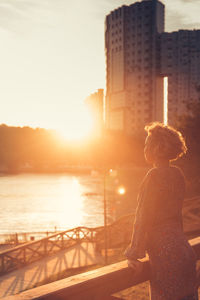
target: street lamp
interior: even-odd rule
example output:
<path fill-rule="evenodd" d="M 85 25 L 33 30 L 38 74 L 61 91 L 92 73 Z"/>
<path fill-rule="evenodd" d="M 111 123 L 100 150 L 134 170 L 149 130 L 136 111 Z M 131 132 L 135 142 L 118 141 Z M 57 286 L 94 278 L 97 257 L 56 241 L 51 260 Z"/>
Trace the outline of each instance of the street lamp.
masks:
<path fill-rule="evenodd" d="M 106 196 L 106 173 L 107 173 L 105 170 L 104 175 L 104 235 L 105 251 L 104 253 L 105 257 L 105 265 L 107 265 L 107 247 L 108 249 L 107 240 L 107 203 L 106 199 L 107 201 Z"/>
<path fill-rule="evenodd" d="M 106 188 L 106 176 L 107 174 L 113 177 L 116 177 L 117 175 L 117 171 L 111 169 L 107 171 L 104 171 L 104 236 L 105 250 L 104 255 L 105 253 L 105 265 L 107 265 L 108 259 L 108 239 L 107 222 L 107 205 Z M 124 195 L 126 191 L 124 187 L 122 186 L 120 186 L 117 191 L 119 195 Z"/>

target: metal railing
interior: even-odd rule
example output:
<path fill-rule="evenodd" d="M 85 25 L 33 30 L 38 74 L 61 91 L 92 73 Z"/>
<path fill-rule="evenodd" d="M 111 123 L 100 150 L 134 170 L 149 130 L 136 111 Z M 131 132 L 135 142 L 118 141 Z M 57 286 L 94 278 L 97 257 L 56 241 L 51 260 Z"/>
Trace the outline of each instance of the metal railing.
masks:
<path fill-rule="evenodd" d="M 102 230 L 102 227 L 94 228 L 80 227 L 56 233 L 44 238 L 37 241 L 30 242 L 20 246 L 18 246 L 9 250 L 4 251 L 0 253 L 0 273 L 1 275 L 24 266 L 31 263 L 44 258 L 44 257 L 52 255 L 62 250 L 70 247 L 85 241 L 90 242 L 95 242 L 97 233 Z"/>
<path fill-rule="evenodd" d="M 31 241 L 34 241 L 39 239 L 44 238 L 55 233 L 60 232 L 65 230 L 63 229 L 57 230 L 56 228 L 56 230 L 48 231 L 29 232 L 24 232 L 6 233 L 1 233 L 0 236 L 0 246 L 8 245 L 12 246 L 16 246 L 23 243 Z"/>

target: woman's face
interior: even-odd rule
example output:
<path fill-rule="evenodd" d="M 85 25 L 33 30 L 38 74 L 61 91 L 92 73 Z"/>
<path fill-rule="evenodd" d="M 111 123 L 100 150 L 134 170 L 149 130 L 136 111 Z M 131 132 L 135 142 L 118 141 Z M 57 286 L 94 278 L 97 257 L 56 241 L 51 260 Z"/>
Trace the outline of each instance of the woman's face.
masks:
<path fill-rule="evenodd" d="M 144 153 L 145 159 L 147 162 L 148 163 L 153 164 L 154 162 L 153 158 L 151 154 L 150 148 L 151 140 L 152 139 L 151 136 L 147 136 L 146 140 L 145 141 Z"/>

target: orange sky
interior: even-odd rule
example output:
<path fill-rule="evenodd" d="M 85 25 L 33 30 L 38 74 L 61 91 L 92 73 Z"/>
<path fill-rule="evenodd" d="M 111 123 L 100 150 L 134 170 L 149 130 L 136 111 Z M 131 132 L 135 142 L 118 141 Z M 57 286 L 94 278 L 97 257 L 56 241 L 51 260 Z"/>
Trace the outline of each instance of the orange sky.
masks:
<path fill-rule="evenodd" d="M 94 92 L 99 88 L 105 88 L 104 30 L 104 21 L 105 15 L 115 8 L 124 4 L 130 4 L 135 1 L 109 0 L 79 0 L 75 1 L 65 0 L 0 0 L 0 38 L 1 42 L 0 55 L 0 97 L 1 101 L 0 118 L 0 124 L 5 123 L 9 125 L 14 125 L 53 128 L 65 128 L 66 133 L 71 130 L 70 126 L 79 131 L 78 123 L 82 120 L 87 119 L 87 115 L 83 111 L 83 101 L 89 94 Z M 199 0 L 165 0 L 166 8 L 166 30 L 170 31 L 180 28 L 200 28 L 199 17 Z"/>

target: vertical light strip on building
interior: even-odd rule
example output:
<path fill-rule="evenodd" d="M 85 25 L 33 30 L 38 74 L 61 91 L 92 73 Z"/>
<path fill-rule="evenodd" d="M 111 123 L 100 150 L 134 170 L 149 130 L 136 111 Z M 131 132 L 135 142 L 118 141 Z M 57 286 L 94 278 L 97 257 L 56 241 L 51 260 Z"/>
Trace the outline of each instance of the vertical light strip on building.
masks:
<path fill-rule="evenodd" d="M 164 103 L 163 108 L 164 120 L 164 124 L 167 125 L 168 125 L 168 77 L 164 77 Z"/>

